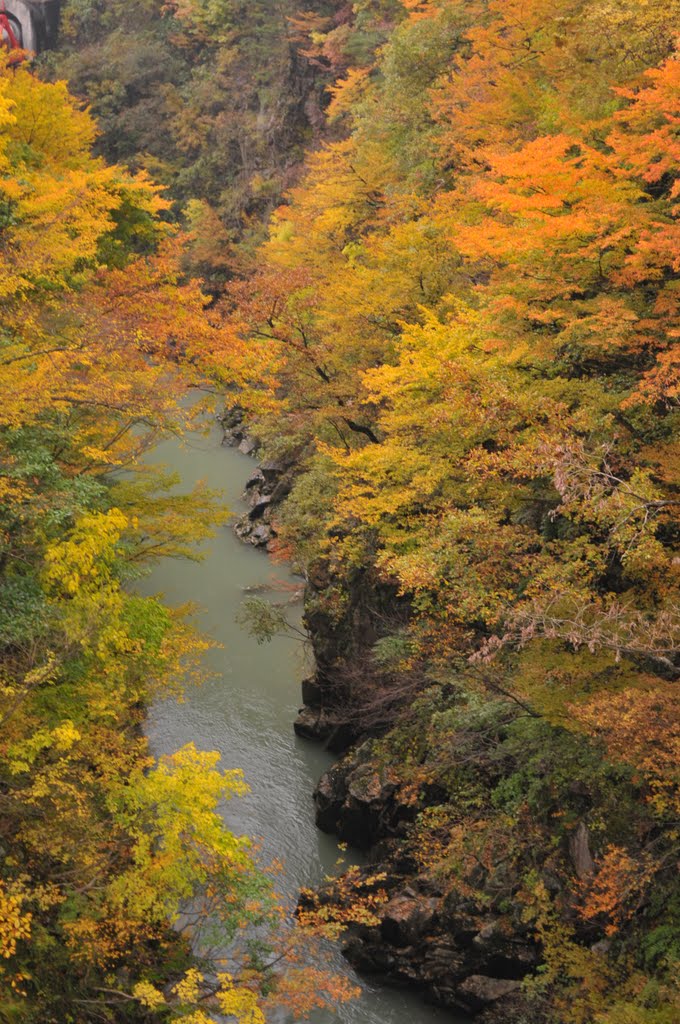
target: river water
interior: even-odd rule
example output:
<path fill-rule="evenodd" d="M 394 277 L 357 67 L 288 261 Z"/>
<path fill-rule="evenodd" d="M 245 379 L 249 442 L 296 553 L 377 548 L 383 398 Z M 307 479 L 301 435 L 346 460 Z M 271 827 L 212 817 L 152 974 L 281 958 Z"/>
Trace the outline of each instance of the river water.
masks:
<path fill-rule="evenodd" d="M 311 795 L 315 783 L 331 760 L 321 747 L 295 738 L 291 727 L 299 704 L 299 683 L 305 672 L 303 645 L 297 640 L 281 638 L 260 646 L 235 621 L 248 588 L 264 588 L 273 600 L 289 602 L 301 581 L 237 538 L 228 526 L 206 545 L 206 557 L 201 563 L 164 559 L 138 589 L 147 594 L 161 593 L 171 607 L 191 601 L 200 607 L 196 625 L 222 646 L 207 653 L 204 660 L 212 676 L 202 686 L 189 689 L 182 703 L 172 699 L 157 702 L 149 709 L 148 735 L 154 755 L 170 754 L 191 741 L 202 750 L 219 750 L 223 768 L 242 768 L 251 791 L 246 797 L 230 801 L 224 813 L 231 830 L 261 839 L 263 861 L 279 858 L 285 866 L 277 887 L 293 901 L 301 887 L 314 885 L 332 870 L 341 855 L 333 838 L 315 829 Z M 226 505 L 236 515 L 245 508 L 240 496 L 246 479 L 254 467 L 252 460 L 221 444 L 221 433 L 216 427 L 208 436 L 192 435 L 183 442 L 173 439 L 160 444 L 149 459 L 181 474 L 181 490 L 189 490 L 199 479 L 222 491 Z M 450 1012 L 427 1007 L 413 994 L 383 988 L 354 978 L 362 986 L 362 997 L 332 1013 L 316 1013 L 313 1024 L 461 1024 L 461 1019 Z M 300 622 L 301 605 L 291 602 L 289 620 Z M 338 955 L 338 969 L 351 973 L 345 961 Z"/>

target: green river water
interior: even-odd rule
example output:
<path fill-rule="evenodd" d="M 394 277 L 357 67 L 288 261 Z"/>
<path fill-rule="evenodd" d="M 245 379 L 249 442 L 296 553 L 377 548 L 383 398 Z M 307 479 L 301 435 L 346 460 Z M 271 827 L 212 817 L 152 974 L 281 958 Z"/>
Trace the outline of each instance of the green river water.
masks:
<path fill-rule="evenodd" d="M 273 600 L 290 600 L 290 586 L 300 588 L 300 580 L 236 538 L 231 528 L 225 526 L 209 544 L 203 562 L 163 560 L 140 587 L 146 593 L 161 593 L 170 606 L 194 601 L 200 608 L 197 625 L 222 645 L 205 656 L 213 677 L 201 686 L 189 689 L 183 702 L 168 699 L 152 705 L 148 719 L 148 735 L 154 755 L 169 754 L 191 741 L 203 750 L 220 750 L 223 768 L 241 767 L 252 792 L 247 796 L 230 802 L 224 813 L 231 830 L 262 839 L 263 859 L 279 858 L 285 865 L 279 888 L 293 901 L 300 887 L 312 885 L 333 869 L 339 855 L 335 840 L 315 828 L 311 795 L 315 782 L 332 760 L 321 747 L 295 738 L 292 725 L 299 703 L 299 683 L 306 669 L 301 643 L 283 637 L 261 647 L 234 621 L 248 588 L 271 587 Z M 245 481 L 254 468 L 252 460 L 221 444 L 221 432 L 216 428 L 207 436 L 194 435 L 183 442 L 171 440 L 158 445 L 149 460 L 180 472 L 184 490 L 200 479 L 223 492 L 225 502 L 236 515 L 245 508 L 240 496 Z M 361 981 L 362 997 L 334 1013 L 316 1013 L 315 1024 L 460 1024 L 461 1019 L 452 1013 L 425 1006 L 416 996 Z M 289 618 L 300 621 L 301 604 L 291 604 Z M 338 953 L 338 970 L 351 971 Z"/>

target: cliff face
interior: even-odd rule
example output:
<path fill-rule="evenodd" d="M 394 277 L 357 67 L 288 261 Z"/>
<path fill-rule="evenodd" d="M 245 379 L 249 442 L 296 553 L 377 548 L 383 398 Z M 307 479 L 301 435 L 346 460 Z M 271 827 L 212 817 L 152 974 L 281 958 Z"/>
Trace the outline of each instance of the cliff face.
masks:
<path fill-rule="evenodd" d="M 545 1018 L 539 1001 L 522 992 L 522 983 L 540 963 L 540 947 L 512 894 L 520 888 L 521 866 L 508 864 L 502 853 L 487 869 L 475 864 L 457 882 L 431 869 L 451 818 L 459 812 L 454 795 L 433 763 L 422 765 L 437 756 L 427 746 L 421 723 L 414 722 L 408 707 L 418 690 L 418 679 L 380 678 L 368 656 L 386 623 L 408 613 L 393 592 L 360 573 L 347 587 L 349 594 L 343 617 L 334 619 L 327 606 L 334 585 L 325 566 L 317 566 L 307 589 L 306 623 L 312 637 L 318 665 L 314 676 L 302 683 L 303 707 L 295 724 L 297 735 L 323 742 L 342 757 L 322 776 L 314 792 L 317 826 L 353 847 L 368 852 L 368 864 L 351 883 L 356 894 L 378 876 L 388 898 L 374 909 L 374 922 L 351 927 L 343 952 L 357 970 L 398 986 L 407 985 L 420 990 L 428 1000 L 489 1022 L 524 1021 L 529 1013 L 536 1024 Z M 342 879 L 303 899 L 303 905 L 333 907 L 341 914 L 349 898 Z M 413 733 L 424 747 L 417 764 L 404 768 L 403 747 L 410 746 Z M 431 698 L 439 714 L 456 705 L 457 694 L 452 688 Z M 429 833 L 424 850 L 419 824 L 427 816 L 441 817 L 440 834 Z M 483 755 L 471 742 L 464 756 L 491 782 Z M 493 739 L 500 748 L 504 728 L 513 724 L 509 714 Z M 483 737 L 483 750 L 488 751 L 488 737 Z M 357 673 L 357 665 L 364 665 L 365 673 Z"/>
<path fill-rule="evenodd" d="M 294 727 L 300 736 L 324 742 L 330 750 L 346 753 L 321 778 L 314 792 L 317 826 L 350 846 L 368 852 L 368 863 L 352 881 L 352 892 L 360 893 L 378 877 L 387 896 L 373 911 L 374 921 L 351 928 L 343 952 L 357 970 L 398 986 L 407 985 L 420 989 L 428 1000 L 490 1021 L 512 1022 L 531 1012 L 536 1023 L 542 1019 L 541 1007 L 522 994 L 522 981 L 537 968 L 540 950 L 518 906 L 501 912 L 488 898 L 499 881 L 507 896 L 519 885 L 519 872 L 510 872 L 504 879 L 502 857 L 483 878 L 478 870 L 465 880 L 465 896 L 449 880 L 428 869 L 428 855 L 420 847 L 417 824 L 424 815 L 449 813 L 451 794 L 433 772 L 414 789 L 412 782 L 418 771 L 405 772 L 394 750 L 408 731 L 407 686 L 397 687 L 403 699 L 389 701 L 390 681 L 383 679 L 381 688 L 373 672 L 372 697 L 365 681 L 371 674 L 367 655 L 380 633 L 379 623 L 399 613 L 397 598 L 363 574 L 351 581 L 345 613 L 338 622 L 326 607 L 332 583 L 326 567 L 318 566 L 308 586 L 306 621 L 317 657 L 317 673 L 302 684 L 304 705 Z M 351 899 L 341 879 L 302 899 L 303 908 L 332 907 L 341 915 Z M 454 691 L 437 699 L 441 710 L 456 702 Z M 369 668 L 363 679 L 357 677 L 356 664 Z"/>
<path fill-rule="evenodd" d="M 328 79 L 327 69 L 309 62 L 291 34 L 289 20 L 295 9 L 291 0 L 272 10 L 266 2 L 212 4 L 209 23 L 200 4 L 173 5 L 153 0 L 134 9 L 122 0 L 112 0 L 90 7 L 65 3 L 59 47 L 44 57 L 41 68 L 51 77 L 68 79 L 71 90 L 90 105 L 100 128 L 95 150 L 105 158 L 145 170 L 166 187 L 174 204 L 171 216 L 183 221 L 193 234 L 186 255 L 187 265 L 204 279 L 207 289 L 217 296 L 227 279 L 240 276 L 250 263 L 255 245 L 264 237 L 266 220 L 298 177 L 306 147 L 318 139 L 323 126 L 324 87 Z"/>

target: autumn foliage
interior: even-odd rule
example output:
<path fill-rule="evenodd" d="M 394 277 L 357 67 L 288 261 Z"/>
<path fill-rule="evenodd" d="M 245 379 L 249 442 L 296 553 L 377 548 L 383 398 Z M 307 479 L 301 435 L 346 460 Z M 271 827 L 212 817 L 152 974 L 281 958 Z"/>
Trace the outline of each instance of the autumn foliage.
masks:
<path fill-rule="evenodd" d="M 218 810 L 223 801 L 247 791 L 240 771 L 220 769 L 218 755 L 189 746 L 157 762 L 150 756 L 142 729 L 145 705 L 154 694 L 176 692 L 200 670 L 199 658 L 207 643 L 158 600 L 136 596 L 130 584 L 159 556 L 194 556 L 194 543 L 210 535 L 226 516 L 216 496 L 200 485 L 187 497 L 168 494 L 177 480 L 142 467 L 140 458 L 163 432 L 183 433 L 191 424 L 180 400 L 202 373 L 195 365 L 196 345 L 208 367 L 220 328 L 208 315 L 201 287 L 180 272 L 180 240 L 163 220 L 168 204 L 145 174 L 134 175 L 91 155 L 96 125 L 61 83 L 45 84 L 26 69 L 0 69 L 0 299 L 3 311 L 0 344 L 0 893 L 0 1018 L 25 1021 L 162 1020 L 209 1021 L 206 1004 L 252 1024 L 262 1021 L 265 999 L 290 1004 L 308 986 L 300 948 L 248 839 L 231 834 Z M 316 964 L 317 1003 L 348 998 L 352 990 Z M 207 921 L 220 936 L 219 957 L 196 964 Z"/>
<path fill-rule="evenodd" d="M 417 826 L 414 841 L 441 851 L 439 870 L 465 892 L 468 864 L 483 862 L 493 877 L 494 850 L 513 849 L 515 884 L 499 910 L 510 918 L 522 904 L 544 946 L 547 968 L 540 995 L 568 1021 L 663 1022 L 678 1014 L 673 977 L 678 930 L 677 852 L 678 512 L 678 339 L 680 62 L 676 49 L 678 4 L 564 0 L 433 0 L 393 13 L 388 45 L 340 74 L 328 107 L 335 137 L 309 156 L 306 177 L 274 215 L 255 277 L 226 291 L 235 331 L 250 344 L 232 359 L 257 431 L 272 451 L 302 451 L 303 472 L 279 516 L 280 537 L 312 579 L 325 578 L 310 610 L 350 634 L 357 585 L 392 590 L 393 615 L 377 608 L 368 633 L 378 637 L 373 664 L 354 674 L 348 665 L 338 692 L 348 717 L 370 722 L 369 705 L 379 690 L 413 694 L 399 679 L 410 674 L 428 695 L 403 785 L 449 785 L 451 829 Z M 487 734 L 474 709 L 480 698 L 522 714 L 499 749 L 503 781 L 493 772 L 462 818 L 456 790 L 456 736 L 468 728 L 479 737 L 481 775 Z M 579 825 L 586 827 L 594 864 L 593 877 L 576 884 L 567 846 Z M 386 759 L 401 760 L 412 708 L 384 740 Z M 458 708 L 442 734 L 442 692 L 471 703 L 468 717 Z M 558 887 L 547 891 L 524 836 L 531 836 Z M 368 685 L 390 650 L 391 660 L 375 690 Z M 551 800 L 531 790 L 542 770 Z M 626 805 L 627 824 L 615 820 L 615 799 Z M 559 749 L 568 760 L 560 768 L 546 752 Z M 607 956 L 589 950 L 607 935 Z M 323 53 L 323 30 L 317 29 L 315 59 Z"/>
<path fill-rule="evenodd" d="M 279 941 L 294 964 L 277 982 L 246 946 L 241 972 L 201 970 L 166 925 L 187 898 L 221 919 L 229 936 L 274 925 L 279 913 L 245 845 L 223 829 L 214 808 L 244 783 L 193 747 L 153 766 L 136 727 L 154 688 L 175 684 L 202 643 L 159 604 L 130 597 L 123 585 L 153 554 L 186 553 L 219 517 L 204 490 L 178 510 L 146 477 L 120 477 L 164 428 L 182 429 L 176 399 L 187 381 L 206 375 L 238 402 L 269 455 L 295 461 L 298 478 L 277 514 L 278 543 L 310 581 L 308 618 L 340 638 L 343 654 L 328 668 L 337 707 L 354 730 L 373 734 L 373 755 L 413 814 L 405 853 L 446 899 L 491 914 L 504 934 L 530 935 L 541 957 L 523 981 L 529 1019 L 570 1024 L 673 1024 L 678 1015 L 678 563 L 679 234 L 680 4 L 677 0 L 371 0 L 340 9 L 276 10 L 277 31 L 263 6 L 208 0 L 140 4 L 141 32 L 128 49 L 115 25 L 123 4 L 68 4 L 65 27 L 77 50 L 61 62 L 92 100 L 106 130 L 99 148 L 154 170 L 172 185 L 173 208 L 148 179 L 91 157 L 94 125 L 60 84 L 44 86 L 24 70 L 0 76 L 0 299 L 3 303 L 0 522 L 2 684 L 0 946 L 9 1013 L 87 1019 L 93 998 L 104 1014 L 205 1022 L 201 1003 L 258 1024 L 268 990 L 298 1012 L 312 1011 L 322 975 L 298 973 L 304 955 L 285 931 Z M 318 92 L 304 78 L 306 140 L 314 139 L 301 180 L 280 155 L 305 137 L 278 108 L 271 79 L 252 81 L 268 44 L 281 82 L 307 74 L 331 77 L 323 133 Z M 338 882 L 336 906 L 309 898 L 313 928 L 374 927 L 376 907 L 354 873 Z M 259 220 L 289 185 L 262 245 Z M 140 71 L 155 45 L 164 56 L 148 82 Z M 185 272 L 188 264 L 206 270 L 212 299 Z M 185 238 L 167 227 L 184 202 Z"/>

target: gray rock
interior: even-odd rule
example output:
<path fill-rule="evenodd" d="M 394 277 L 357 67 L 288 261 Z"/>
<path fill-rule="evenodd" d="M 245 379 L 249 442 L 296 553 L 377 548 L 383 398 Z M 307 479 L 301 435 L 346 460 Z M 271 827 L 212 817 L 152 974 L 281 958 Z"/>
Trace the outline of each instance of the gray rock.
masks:
<path fill-rule="evenodd" d="M 308 739 L 321 740 L 328 738 L 336 725 L 326 712 L 318 707 L 314 708 L 305 706 L 300 711 L 294 722 L 294 730 L 297 736 Z"/>
<path fill-rule="evenodd" d="M 258 442 L 252 437 L 244 437 L 238 445 L 238 451 L 245 455 L 250 455 L 254 453 L 259 446 Z"/>
<path fill-rule="evenodd" d="M 269 507 L 272 500 L 270 496 L 266 496 L 256 502 L 249 513 L 248 516 L 251 521 L 255 521 L 262 518 Z"/>
<path fill-rule="evenodd" d="M 233 528 L 235 533 L 240 539 L 247 540 L 253 529 L 252 525 L 247 516 L 241 518 L 234 523 Z"/>
<path fill-rule="evenodd" d="M 584 878 L 591 874 L 594 870 L 594 863 L 589 846 L 589 835 L 588 830 L 584 823 L 580 822 L 578 826 L 569 838 L 569 850 L 576 873 L 579 878 Z"/>
<path fill-rule="evenodd" d="M 396 781 L 390 777 L 389 769 L 382 771 L 375 770 L 371 765 L 361 765 L 348 776 L 347 785 L 348 796 L 358 804 L 363 805 L 378 804 L 386 802 L 393 794 L 397 787 Z"/>
<path fill-rule="evenodd" d="M 286 466 L 282 463 L 275 461 L 270 461 L 260 464 L 259 471 L 266 485 L 271 486 L 275 484 L 278 478 L 286 472 Z"/>
<path fill-rule="evenodd" d="M 309 705 L 320 706 L 323 701 L 323 691 L 318 679 L 315 675 L 304 679 L 301 684 L 302 692 L 302 700 L 305 705 Z"/>
<path fill-rule="evenodd" d="M 244 492 L 248 492 L 256 488 L 260 488 L 264 483 L 264 477 L 259 467 L 248 479 L 245 484 Z"/>
<path fill-rule="evenodd" d="M 381 930 L 384 937 L 387 941 L 397 946 L 406 946 L 411 945 L 421 937 L 433 925 L 439 901 L 435 898 L 416 895 L 412 896 L 403 893 L 392 898 L 381 911 Z"/>
<path fill-rule="evenodd" d="M 494 945 L 499 936 L 499 921 L 496 919 L 491 919 L 478 931 L 473 940 L 473 944 L 480 949 L 484 949 Z"/>
<path fill-rule="evenodd" d="M 314 799 L 316 811 L 316 824 L 323 832 L 333 832 L 337 829 L 339 816 L 341 811 L 344 799 L 344 773 L 342 767 L 336 765 L 322 775 L 314 791 Z M 297 728 L 298 735 L 304 735 Z"/>
<path fill-rule="evenodd" d="M 259 523 L 248 536 L 249 542 L 255 546 L 260 547 L 266 547 L 268 543 L 272 540 L 275 534 L 271 526 L 266 523 Z"/>
<path fill-rule="evenodd" d="M 521 986 L 521 981 L 495 978 L 483 975 L 471 975 L 457 986 L 457 996 L 462 999 L 469 1007 L 474 1012 L 511 995 L 519 990 Z"/>

